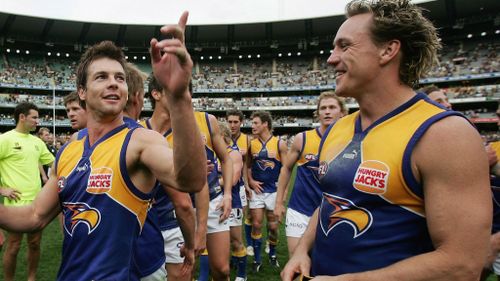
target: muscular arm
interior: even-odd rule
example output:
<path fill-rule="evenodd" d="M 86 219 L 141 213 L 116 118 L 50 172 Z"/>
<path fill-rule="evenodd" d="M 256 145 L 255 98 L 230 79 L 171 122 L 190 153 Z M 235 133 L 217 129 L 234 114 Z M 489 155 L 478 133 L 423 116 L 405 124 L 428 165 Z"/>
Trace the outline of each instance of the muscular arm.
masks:
<path fill-rule="evenodd" d="M 253 159 L 251 150 L 251 146 L 249 146 L 247 154 L 245 164 L 246 162 L 246 170 L 245 168 L 246 173 L 246 177 L 248 181 L 248 186 L 257 193 L 261 193 L 262 191 L 262 186 L 261 188 L 262 183 L 255 180 L 252 175 L 252 171 Z"/>
<path fill-rule="evenodd" d="M 212 144 L 217 157 L 221 163 L 223 183 L 224 197 L 226 201 L 226 198 L 231 199 L 231 195 L 233 170 L 233 164 L 231 159 L 227 151 L 227 146 L 219 130 L 218 123 L 216 119 L 213 115 L 209 115 L 209 120 L 212 132 L 211 139 L 212 137 Z"/>
<path fill-rule="evenodd" d="M 235 150 L 234 150 L 229 153 L 229 156 L 233 164 L 233 171 L 232 180 L 231 182 L 232 186 L 236 185 L 240 179 L 243 167 L 243 163 L 241 153 Z"/>
<path fill-rule="evenodd" d="M 184 33 L 188 17 L 188 13 L 184 11 L 177 25 L 164 26 L 160 30 L 162 34 L 169 35 L 168 39 L 158 41 L 152 38 L 150 51 L 152 68 L 155 77 L 163 88 L 168 101 L 172 130 L 176 132 L 173 141 L 173 166 L 170 170 L 174 174 L 175 185 L 166 184 L 182 191 L 189 192 L 195 192 L 200 191 L 206 181 L 206 157 L 203 142 L 195 120 L 190 93 L 188 87 L 192 71 L 193 63 L 184 43 Z M 166 171 L 171 162 L 164 162 L 167 158 L 155 148 L 161 148 L 160 143 L 153 146 L 146 146 L 140 158 L 141 162 L 153 171 L 154 176 L 160 180 L 165 180 L 165 176 L 157 172 Z M 162 138 L 162 145 L 166 146 L 164 139 Z"/>
<path fill-rule="evenodd" d="M 294 141 L 284 161 L 282 162 L 283 164 L 279 174 L 277 190 L 275 212 L 274 212 L 278 217 L 279 221 L 281 221 L 285 211 L 284 207 L 286 199 L 288 192 L 288 187 L 292 171 L 295 164 L 299 158 L 301 152 L 303 140 L 302 133 L 295 135 Z"/>
<path fill-rule="evenodd" d="M 150 172 L 153 176 L 148 179 L 155 178 L 163 185 L 171 187 L 183 192 L 197 192 L 202 188 L 206 181 L 206 164 L 205 157 L 197 160 L 197 156 L 193 159 L 189 153 L 182 157 L 174 152 L 169 147 L 163 136 L 154 131 L 140 128 L 133 133 L 127 152 L 127 162 L 129 172 L 134 183 L 140 188 L 145 185 L 140 180 L 136 181 L 135 175 L 142 171 Z M 192 141 L 185 141 L 184 148 L 191 146 Z M 196 146 L 190 148 L 198 154 L 200 148 Z M 193 179 L 186 177 L 189 169 Z M 203 147 L 201 149 L 202 155 L 205 155 Z M 148 192 L 147 188 L 141 191 Z M 142 179 L 148 180 L 147 176 Z M 191 164 L 186 164 L 186 162 L 191 162 Z M 177 139 L 177 130 L 175 139 Z M 184 160 L 178 159 L 183 157 Z M 197 140 L 197 137 L 192 138 Z"/>
<path fill-rule="evenodd" d="M 464 120 L 458 117 L 450 117 L 436 123 L 430 128 L 417 145 L 412 155 L 415 175 L 423 182 L 426 215 L 429 232 L 435 247 L 434 251 L 412 257 L 382 269 L 355 274 L 351 274 L 335 277 L 318 278 L 317 280 L 407 280 L 411 281 L 422 280 L 478 280 L 488 251 L 492 215 L 491 196 L 489 189 L 488 170 L 488 161 L 480 138 L 476 131 Z"/>
<path fill-rule="evenodd" d="M 2 204 L 0 204 L 0 227 L 9 231 L 16 232 L 26 232 L 37 231 L 42 229 L 51 222 L 54 217 L 61 211 L 59 201 L 58 192 L 57 179 L 54 173 L 54 169 L 51 170 L 49 179 L 35 199 L 32 204 L 20 207 L 6 207 Z"/>
<path fill-rule="evenodd" d="M 209 200 L 209 190 L 206 182 L 201 191 L 195 194 L 196 219 L 196 255 L 199 255 L 206 247 L 206 239 L 208 218 Z"/>
<path fill-rule="evenodd" d="M 187 248 L 194 249 L 195 227 L 195 216 L 194 211 L 192 205 L 190 196 L 186 193 L 181 192 L 169 187 L 164 187 L 165 191 L 171 199 L 175 210 L 177 220 L 182 233 L 184 238 L 185 244 Z"/>
<path fill-rule="evenodd" d="M 232 188 L 233 164 L 227 150 L 227 146 L 219 130 L 218 122 L 213 115 L 209 115 L 209 120 L 212 131 L 211 138 L 213 147 L 217 157 L 221 163 L 223 183 L 223 191 L 224 189 L 223 201 L 219 207 L 221 208 L 223 212 L 220 219 L 221 221 L 227 219 L 230 214 L 232 206 L 232 192 L 231 194 Z"/>

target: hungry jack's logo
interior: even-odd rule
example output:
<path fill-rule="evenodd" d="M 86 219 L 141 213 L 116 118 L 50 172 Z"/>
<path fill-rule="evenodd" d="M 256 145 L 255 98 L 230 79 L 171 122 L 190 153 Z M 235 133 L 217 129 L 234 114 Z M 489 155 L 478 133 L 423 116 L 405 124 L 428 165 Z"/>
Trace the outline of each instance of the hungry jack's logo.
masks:
<path fill-rule="evenodd" d="M 326 193 L 323 193 L 323 198 L 321 203 L 319 217 L 320 215 L 320 225 L 325 236 L 328 236 L 329 232 L 339 225 L 347 224 L 353 228 L 353 238 L 356 238 L 366 232 L 370 227 L 373 221 L 372 214 L 364 208 L 358 207 L 351 201 L 347 199 Z"/>
<path fill-rule="evenodd" d="M 372 160 L 368 160 L 361 163 L 358 168 L 354 177 L 353 184 L 354 188 L 362 192 L 372 194 L 384 194 L 387 190 L 387 188 L 390 171 L 389 167 L 385 163 L 378 161 Z"/>
<path fill-rule="evenodd" d="M 93 194 L 101 194 L 110 191 L 112 187 L 113 171 L 111 168 L 105 167 L 98 168 L 93 168 L 88 178 L 87 187 L 86 191 Z"/>
<path fill-rule="evenodd" d="M 67 233 L 72 237 L 76 226 L 82 223 L 88 227 L 88 234 L 92 233 L 98 226 L 101 219 L 101 215 L 99 210 L 91 207 L 85 203 L 79 202 L 75 203 L 67 202 L 63 202 L 64 210 L 64 227 Z"/>

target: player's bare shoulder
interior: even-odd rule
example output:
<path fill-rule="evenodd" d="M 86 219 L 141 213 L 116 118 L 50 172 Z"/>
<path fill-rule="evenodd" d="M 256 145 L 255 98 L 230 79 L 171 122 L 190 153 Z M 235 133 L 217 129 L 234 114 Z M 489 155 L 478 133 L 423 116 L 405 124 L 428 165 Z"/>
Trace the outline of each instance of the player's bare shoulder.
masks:
<path fill-rule="evenodd" d="M 162 135 L 157 132 L 156 131 L 144 128 L 135 129 L 130 138 L 127 151 L 127 159 L 132 154 L 139 154 L 135 158 L 139 157 L 142 152 L 146 149 L 154 147 L 158 145 L 168 147 L 167 143 Z"/>

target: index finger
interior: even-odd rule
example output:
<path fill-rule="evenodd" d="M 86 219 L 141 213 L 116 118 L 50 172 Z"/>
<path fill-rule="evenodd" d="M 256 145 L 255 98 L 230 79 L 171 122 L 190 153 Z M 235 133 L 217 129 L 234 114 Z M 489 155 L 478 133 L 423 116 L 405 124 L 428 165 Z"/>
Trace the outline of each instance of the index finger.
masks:
<path fill-rule="evenodd" d="M 189 13 L 188 11 L 184 11 L 179 19 L 178 24 L 182 29 L 184 32 L 187 22 L 187 18 L 188 20 Z"/>
<path fill-rule="evenodd" d="M 187 22 L 188 14 L 189 14 L 186 10 L 181 16 L 179 20 L 177 25 L 169 25 L 163 26 L 160 30 L 162 34 L 172 34 L 173 37 L 178 39 L 182 42 L 186 41 L 185 40 L 184 33 Z"/>

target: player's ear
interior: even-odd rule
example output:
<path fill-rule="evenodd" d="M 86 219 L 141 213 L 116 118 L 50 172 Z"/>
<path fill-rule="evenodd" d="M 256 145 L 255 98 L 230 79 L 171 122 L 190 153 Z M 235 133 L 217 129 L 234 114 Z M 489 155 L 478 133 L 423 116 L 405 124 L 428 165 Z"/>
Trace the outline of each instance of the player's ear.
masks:
<path fill-rule="evenodd" d="M 381 65 L 384 65 L 392 61 L 400 53 L 401 43 L 399 40 L 394 39 L 384 43 L 383 43 L 381 48 L 380 49 L 380 61 Z"/>

